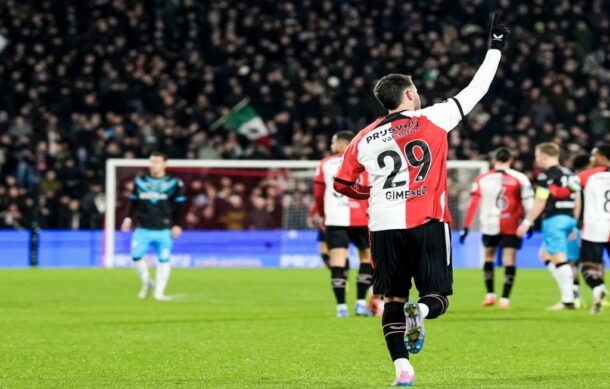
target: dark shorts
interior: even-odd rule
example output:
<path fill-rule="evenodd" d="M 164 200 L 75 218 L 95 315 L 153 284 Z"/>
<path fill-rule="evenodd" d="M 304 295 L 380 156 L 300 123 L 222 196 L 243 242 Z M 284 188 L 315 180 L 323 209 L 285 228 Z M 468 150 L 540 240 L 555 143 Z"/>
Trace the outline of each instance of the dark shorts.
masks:
<path fill-rule="evenodd" d="M 423 225 L 412 229 L 391 230 L 371 232 L 371 245 L 374 264 L 374 279 L 373 292 L 388 297 L 397 297 L 408 298 L 413 278 L 420 297 L 431 294 L 451 295 L 453 282 L 451 252 L 451 237 L 448 224 L 438 221 L 431 221 Z"/>
<path fill-rule="evenodd" d="M 580 252 L 580 258 L 581 262 L 586 262 L 603 263 L 603 256 L 604 248 L 610 255 L 610 243 L 606 242 L 593 242 L 582 239 L 581 241 Z"/>
<path fill-rule="evenodd" d="M 499 234 L 497 235 L 483 235 L 482 239 L 484 247 L 493 247 L 508 248 L 521 249 L 522 245 L 522 239 L 514 235 L 509 235 Z"/>
<path fill-rule="evenodd" d="M 318 235 L 317 240 L 318 242 L 322 242 L 322 243 L 326 242 L 326 234 L 324 230 L 323 229 L 319 229 L 318 231 Z"/>
<path fill-rule="evenodd" d="M 370 247 L 369 238 L 369 232 L 367 227 L 355 227 L 333 226 L 326 226 L 326 240 L 328 249 L 343 248 L 348 248 L 351 241 L 358 249 L 365 249 Z"/>

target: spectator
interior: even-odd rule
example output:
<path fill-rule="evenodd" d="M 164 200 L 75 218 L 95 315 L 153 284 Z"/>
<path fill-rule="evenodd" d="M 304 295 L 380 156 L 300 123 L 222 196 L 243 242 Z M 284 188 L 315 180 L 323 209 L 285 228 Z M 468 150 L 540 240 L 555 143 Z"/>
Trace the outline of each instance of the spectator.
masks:
<path fill-rule="evenodd" d="M 554 2 L 515 0 L 445 2 L 436 0 L 418 2 L 327 0 L 308 2 L 289 0 L 272 5 L 260 0 L 175 1 L 170 8 L 163 2 L 129 2 L 121 1 L 71 2 L 7 0 L 0 2 L 0 30 L 8 41 L 0 68 L 0 185 L 6 187 L 0 198 L 1 212 L 14 203 L 27 222 L 27 203 L 40 204 L 40 224 L 55 226 L 59 199 L 67 195 L 81 202 L 85 226 L 99 226 L 99 213 L 90 212 L 93 198 L 101 198 L 87 182 L 103 183 L 105 158 L 145 157 L 154 149 L 162 149 L 172 158 L 319 159 L 328 154 L 328 137 L 338 130 L 357 130 L 381 112 L 370 91 L 378 76 L 392 72 L 412 73 L 418 84 L 424 105 L 448 97 L 463 87 L 463 80 L 470 78 L 485 49 L 484 25 L 492 9 L 504 11 L 516 37 L 506 56 L 510 60 L 498 75 L 488 96 L 451 137 L 449 155 L 456 159 L 483 159 L 486 152 L 500 144 L 508 144 L 519 152 L 515 163 L 533 178 L 532 145 L 544 140 L 560 140 L 568 158 L 591 148 L 597 141 L 610 141 L 610 56 L 610 6 L 607 1 L 561 0 Z M 255 144 L 223 128 L 212 130 L 212 124 L 244 97 L 249 97 L 269 129 L 269 138 Z M 194 209 L 193 217 L 201 223 L 203 212 L 221 212 L 233 190 L 221 185 L 212 207 Z M 279 194 L 263 197 L 274 204 L 273 220 L 281 210 Z M 9 185 L 7 177 L 16 177 L 16 182 Z"/>

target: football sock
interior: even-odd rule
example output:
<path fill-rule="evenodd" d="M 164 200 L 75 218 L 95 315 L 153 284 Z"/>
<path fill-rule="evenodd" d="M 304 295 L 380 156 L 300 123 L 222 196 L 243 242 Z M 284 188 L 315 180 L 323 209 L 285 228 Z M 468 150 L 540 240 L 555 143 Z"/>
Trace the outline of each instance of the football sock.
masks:
<path fill-rule="evenodd" d="M 350 257 L 346 258 L 346 260 L 344 268 L 346 272 L 346 274 L 349 272 L 350 268 L 350 263 L 349 258 Z"/>
<path fill-rule="evenodd" d="M 171 270 L 170 262 L 163 262 L 158 264 L 156 276 L 155 291 L 155 296 L 157 297 L 164 296 L 165 291 L 169 278 Z"/>
<path fill-rule="evenodd" d="M 428 312 L 425 316 L 426 319 L 434 319 L 438 317 L 446 312 L 449 304 L 448 299 L 444 296 L 435 294 L 431 294 L 423 297 L 418 301 L 418 304 L 427 306 Z"/>
<path fill-rule="evenodd" d="M 331 284 L 338 304 L 345 304 L 345 290 L 347 281 L 346 279 L 345 270 L 343 267 L 339 267 L 331 266 Z"/>
<path fill-rule="evenodd" d="M 150 275 L 147 263 L 142 259 L 135 260 L 134 258 L 134 267 L 142 283 L 142 286 L 148 286 L 148 284 L 150 280 Z"/>
<path fill-rule="evenodd" d="M 549 261 L 544 261 L 545 265 L 554 278 L 556 279 L 557 276 L 556 275 L 557 270 L 555 264 Z"/>
<path fill-rule="evenodd" d="M 429 313 L 429 309 L 427 305 L 420 303 L 418 305 L 423 318 L 425 318 L 427 317 Z"/>
<path fill-rule="evenodd" d="M 323 262 L 326 267 L 330 269 L 329 259 L 329 255 L 327 254 L 321 254 L 321 257 Z"/>
<path fill-rule="evenodd" d="M 484 277 L 487 290 L 487 293 L 494 293 L 494 266 L 493 262 L 485 262 L 483 267 L 484 273 Z"/>
<path fill-rule="evenodd" d="M 588 263 L 584 263 L 581 270 L 583 275 L 583 278 L 586 284 L 592 289 L 598 286 L 603 284 L 603 271 L 601 270 L 599 265 L 592 264 Z"/>
<path fill-rule="evenodd" d="M 502 297 L 508 299 L 510 295 L 514 281 L 516 272 L 516 267 L 514 266 L 505 266 L 505 275 L 503 289 Z"/>
<path fill-rule="evenodd" d="M 414 373 L 414 369 L 407 358 L 401 358 L 394 360 L 395 369 L 396 373 L 396 376 L 399 376 L 403 371 L 407 371 L 411 375 L 415 374 Z"/>
<path fill-rule="evenodd" d="M 565 305 L 569 305 L 574 303 L 574 296 L 572 287 L 573 281 L 573 277 L 572 270 L 568 262 L 564 262 L 556 265 L 556 280 L 558 284 L 560 290 L 561 296 L 561 300 Z"/>
<path fill-rule="evenodd" d="M 363 300 L 366 298 L 366 294 L 371 285 L 372 281 L 372 275 L 373 271 L 372 267 L 370 263 L 361 263 L 360 266 L 358 275 L 357 280 L 357 300 Z"/>
<path fill-rule="evenodd" d="M 393 361 L 396 361 L 400 359 L 408 359 L 408 353 L 404 341 L 404 336 L 406 329 L 406 320 L 404 312 L 404 304 L 399 302 L 391 301 L 393 302 L 386 302 L 382 319 L 382 327 L 387 347 L 390 355 Z"/>

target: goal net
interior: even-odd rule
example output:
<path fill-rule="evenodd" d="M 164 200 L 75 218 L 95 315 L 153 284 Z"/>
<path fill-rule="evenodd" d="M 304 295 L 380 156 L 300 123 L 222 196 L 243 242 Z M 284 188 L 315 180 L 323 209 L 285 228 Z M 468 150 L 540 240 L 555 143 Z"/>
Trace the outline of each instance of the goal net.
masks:
<path fill-rule="evenodd" d="M 313 178 L 319 161 L 241 161 L 219 160 L 168 160 L 168 173 L 184 181 L 186 198 L 184 217 L 181 224 L 185 233 L 173 243 L 172 263 L 176 266 L 217 267 L 317 267 L 320 263 L 318 252 L 317 232 L 308 226 L 307 219 L 313 204 Z M 120 225 L 127 213 L 134 179 L 148 172 L 148 160 L 109 159 L 106 166 L 106 210 L 103 263 L 108 267 L 122 267 L 131 265 L 130 245 L 131 233 L 121 232 Z M 488 168 L 487 162 L 479 161 L 448 161 L 449 204 L 454 220 L 454 229 L 462 229 L 462 221 L 468 205 L 470 188 L 476 176 Z M 146 257 L 153 262 L 156 258 L 153 249 Z"/>

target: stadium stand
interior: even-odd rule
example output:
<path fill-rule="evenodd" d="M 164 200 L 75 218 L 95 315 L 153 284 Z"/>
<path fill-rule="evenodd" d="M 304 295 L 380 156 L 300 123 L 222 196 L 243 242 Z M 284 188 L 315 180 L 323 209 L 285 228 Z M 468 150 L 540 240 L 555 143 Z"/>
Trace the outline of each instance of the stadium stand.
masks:
<path fill-rule="evenodd" d="M 610 4 L 606 1 L 428 1 L 406 2 L 392 0 L 357 2 L 347 0 L 251 1 L 153 1 L 134 4 L 125 0 L 100 0 L 87 2 L 60 0 L 23 1 L 7 0 L 0 2 L 0 34 L 9 42 L 0 57 L 0 227 L 27 228 L 34 222 L 45 228 L 98 228 L 102 227 L 104 159 L 145 157 L 152 149 L 163 149 L 171 158 L 238 159 L 319 159 L 327 154 L 329 135 L 341 129 L 357 130 L 382 111 L 370 92 L 377 77 L 390 72 L 412 73 L 426 104 L 453 94 L 470 79 L 486 48 L 485 24 L 491 10 L 504 8 L 516 42 L 505 56 L 511 63 L 503 66 L 487 98 L 450 137 L 450 157 L 454 159 L 483 159 L 487 152 L 503 144 L 518 152 L 516 167 L 533 177 L 533 144 L 554 139 L 567 151 L 566 162 L 601 140 L 610 141 Z M 271 131 L 271 142 L 253 144 L 223 128 L 211 132 L 210 125 L 244 97 L 249 97 Z M 272 207 L 258 200 L 233 200 L 254 207 Z M 202 221 L 187 218 L 187 225 L 202 226 Z"/>

